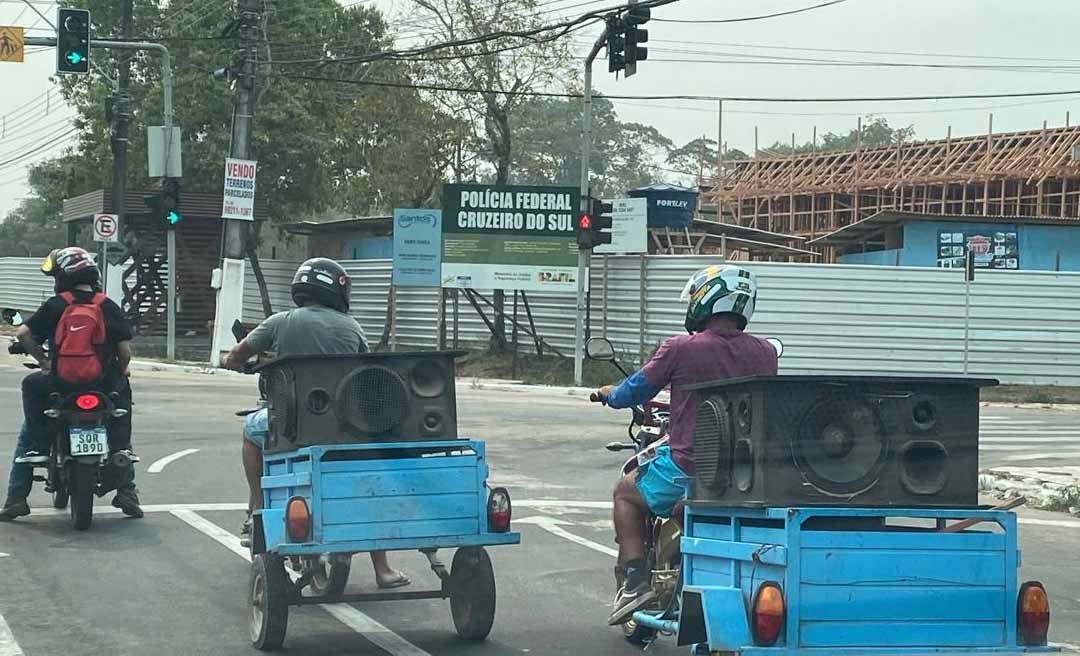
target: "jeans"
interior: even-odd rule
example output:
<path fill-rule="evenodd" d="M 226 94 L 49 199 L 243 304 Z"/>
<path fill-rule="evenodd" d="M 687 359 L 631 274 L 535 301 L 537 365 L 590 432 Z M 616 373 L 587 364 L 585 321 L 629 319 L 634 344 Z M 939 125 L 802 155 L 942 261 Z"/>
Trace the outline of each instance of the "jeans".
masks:
<path fill-rule="evenodd" d="M 7 497 L 24 498 L 28 496 L 32 488 L 33 467 L 29 464 L 13 462 L 10 470 Z M 21 457 L 30 447 L 30 433 L 27 425 L 24 421 L 21 427 L 15 451 L 15 457 Z"/>

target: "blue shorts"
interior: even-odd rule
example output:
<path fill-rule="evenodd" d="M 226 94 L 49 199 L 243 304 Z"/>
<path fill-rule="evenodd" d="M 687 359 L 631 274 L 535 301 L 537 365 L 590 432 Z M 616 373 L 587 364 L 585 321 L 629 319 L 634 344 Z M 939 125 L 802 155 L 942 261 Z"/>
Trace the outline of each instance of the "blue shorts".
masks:
<path fill-rule="evenodd" d="M 674 506 L 685 498 L 686 492 L 685 485 L 676 481 L 683 478 L 690 478 L 673 461 L 669 446 L 658 447 L 656 457 L 639 470 L 636 486 L 643 499 L 653 513 L 663 518 L 670 517 Z"/>
<path fill-rule="evenodd" d="M 265 450 L 265 445 L 268 432 L 268 412 L 266 408 L 262 408 L 244 417 L 243 430 L 243 434 L 245 439 L 255 445 L 261 450 Z"/>

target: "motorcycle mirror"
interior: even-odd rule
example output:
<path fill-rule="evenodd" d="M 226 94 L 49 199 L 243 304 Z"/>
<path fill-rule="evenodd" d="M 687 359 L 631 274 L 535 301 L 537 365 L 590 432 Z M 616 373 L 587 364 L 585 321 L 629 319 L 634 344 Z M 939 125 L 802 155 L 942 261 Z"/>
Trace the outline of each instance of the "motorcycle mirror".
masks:
<path fill-rule="evenodd" d="M 777 338 L 766 338 L 766 341 L 772 345 L 776 351 L 778 358 L 782 356 L 784 351 L 784 347 L 782 341 Z"/>
<path fill-rule="evenodd" d="M 615 357 L 615 352 L 612 344 L 607 338 L 591 338 L 586 342 L 585 349 L 586 359 L 602 361 L 614 361 Z"/>

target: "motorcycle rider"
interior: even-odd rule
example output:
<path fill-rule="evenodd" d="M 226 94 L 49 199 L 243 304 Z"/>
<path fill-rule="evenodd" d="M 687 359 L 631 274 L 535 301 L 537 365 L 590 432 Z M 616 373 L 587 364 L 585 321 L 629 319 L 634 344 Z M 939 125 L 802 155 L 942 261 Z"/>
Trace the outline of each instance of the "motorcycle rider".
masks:
<path fill-rule="evenodd" d="M 626 408 L 645 403 L 669 385 L 671 396 L 671 419 L 669 427 L 669 445 L 658 448 L 653 459 L 619 481 L 613 492 L 613 517 L 619 550 L 618 565 L 625 573 L 625 583 L 616 596 L 609 624 L 624 624 L 634 612 L 644 607 L 655 598 L 645 557 L 645 523 L 649 512 L 667 519 L 684 498 L 685 488 L 676 481 L 694 474 L 693 445 L 697 394 L 683 389 L 689 385 L 723 379 L 757 375 L 776 375 L 779 356 L 774 347 L 765 340 L 743 332 L 754 311 L 757 295 L 756 275 L 743 268 L 729 265 L 708 267 L 692 276 L 686 284 L 680 300 L 688 303 L 685 322 L 686 334 L 667 339 L 644 366 L 617 386 L 604 386 L 597 393 L 611 408 Z"/>
<path fill-rule="evenodd" d="M 54 342 L 55 332 L 69 303 L 63 296 L 70 294 L 72 304 L 90 304 L 102 291 L 100 271 L 88 252 L 78 246 L 52 250 L 41 264 L 40 271 L 55 279 L 54 287 L 55 295 L 46 301 L 15 334 L 24 351 L 38 362 L 40 370 L 25 377 L 22 383 L 24 423 L 17 443 L 14 462 L 10 473 L 7 499 L 0 513 L 0 522 L 31 514 L 26 499 L 32 487 L 32 464 L 47 462 L 50 449 L 49 420 L 44 414 L 51 393 L 68 391 L 72 386 L 52 374 L 58 355 Z M 129 411 L 124 417 L 114 417 L 108 427 L 109 452 L 131 450 L 131 391 L 128 378 L 133 332 L 120 307 L 112 300 L 99 298 L 101 314 L 105 329 L 103 343 L 96 349 L 101 365 L 102 376 L 98 387 L 103 391 L 116 394 L 112 397 L 115 407 Z M 112 505 L 131 517 L 143 517 L 135 484 L 134 465 L 129 465 L 122 475 Z M 42 344 L 50 344 L 50 356 L 46 357 Z"/>
<path fill-rule="evenodd" d="M 240 370 L 246 361 L 260 352 L 273 352 L 276 356 L 350 354 L 367 352 L 368 346 L 364 332 L 359 323 L 348 314 L 351 289 L 351 281 L 344 268 L 334 260 L 326 258 L 313 258 L 302 263 L 295 273 L 291 286 L 291 296 L 297 308 L 275 314 L 263 321 L 227 354 L 223 366 Z M 242 538 L 249 539 L 252 527 L 251 512 L 263 505 L 261 486 L 262 466 L 262 452 L 268 431 L 268 412 L 263 408 L 245 417 L 242 459 L 249 490 L 248 515 L 241 532 Z M 411 582 L 405 575 L 391 568 L 384 551 L 372 551 L 371 556 L 378 586 L 385 589 L 407 586 Z"/>

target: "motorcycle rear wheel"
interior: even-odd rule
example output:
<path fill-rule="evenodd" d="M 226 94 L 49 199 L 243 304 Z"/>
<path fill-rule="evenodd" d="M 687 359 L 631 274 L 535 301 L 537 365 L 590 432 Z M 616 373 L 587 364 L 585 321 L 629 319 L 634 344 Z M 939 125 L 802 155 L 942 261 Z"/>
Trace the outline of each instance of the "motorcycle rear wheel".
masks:
<path fill-rule="evenodd" d="M 52 503 L 54 508 L 59 509 L 63 509 L 67 508 L 69 500 L 69 493 L 67 485 L 67 481 L 63 478 L 62 472 L 54 462 L 50 464 L 48 474 L 49 480 L 52 486 Z"/>
<path fill-rule="evenodd" d="M 73 525 L 75 530 L 84 531 L 89 529 L 92 523 L 94 494 L 97 483 L 97 473 L 96 468 L 88 466 L 81 466 L 77 464 L 71 467 L 70 492 L 70 508 Z"/>

